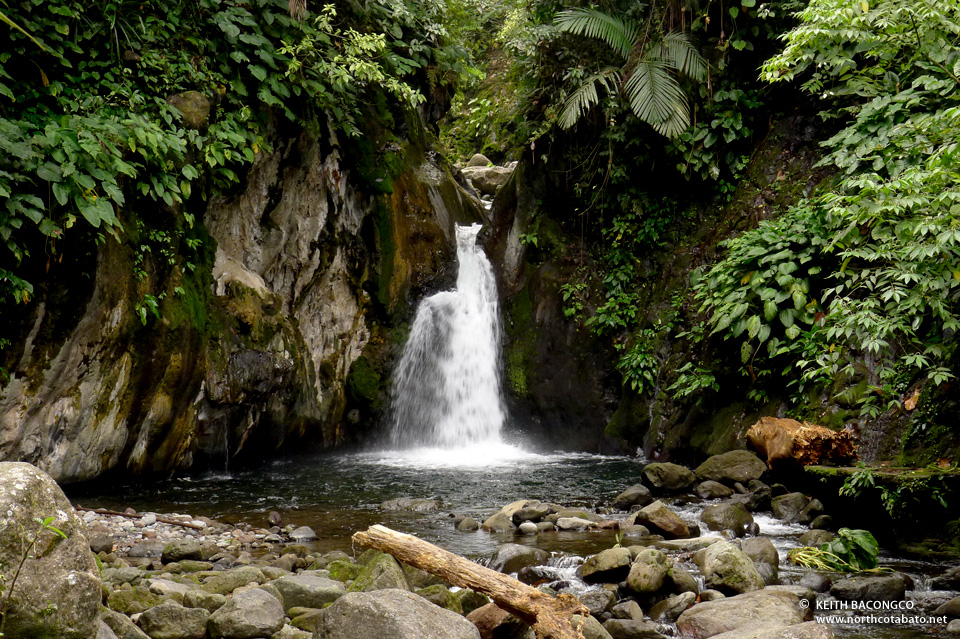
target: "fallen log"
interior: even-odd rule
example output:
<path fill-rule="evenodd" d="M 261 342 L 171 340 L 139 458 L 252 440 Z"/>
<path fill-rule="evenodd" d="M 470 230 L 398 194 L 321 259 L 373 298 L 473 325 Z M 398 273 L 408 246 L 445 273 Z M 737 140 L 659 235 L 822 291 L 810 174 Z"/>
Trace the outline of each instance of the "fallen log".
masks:
<path fill-rule="evenodd" d="M 748 443 L 759 455 L 766 457 L 768 467 L 789 464 L 804 466 L 830 462 L 848 464 L 857 459 L 857 440 L 855 434 L 849 430 L 833 431 L 824 427 L 806 422 L 802 423 L 788 418 L 763 417 L 751 427 L 746 434 Z"/>
<path fill-rule="evenodd" d="M 513 614 L 532 627 L 538 639 L 583 639 L 582 620 L 590 612 L 577 598 L 569 594 L 551 595 L 536 589 L 506 575 L 482 566 L 413 536 L 397 532 L 380 525 L 376 525 L 353 535 L 353 541 L 361 546 L 373 548 L 390 554 L 402 562 L 435 575 L 456 586 L 471 589 L 489 596 L 499 607 Z M 576 614 L 581 616 L 580 623 L 575 625 L 571 617 Z"/>
<path fill-rule="evenodd" d="M 131 514 L 105 509 L 97 509 L 75 506 L 75 510 L 82 512 L 93 512 L 97 514 L 124 517 L 134 519 L 139 519 L 143 517 L 143 513 L 135 514 Z M 198 530 L 204 530 L 205 526 L 203 526 L 187 522 L 183 522 L 159 516 L 157 516 L 157 522 L 177 526 Z"/>

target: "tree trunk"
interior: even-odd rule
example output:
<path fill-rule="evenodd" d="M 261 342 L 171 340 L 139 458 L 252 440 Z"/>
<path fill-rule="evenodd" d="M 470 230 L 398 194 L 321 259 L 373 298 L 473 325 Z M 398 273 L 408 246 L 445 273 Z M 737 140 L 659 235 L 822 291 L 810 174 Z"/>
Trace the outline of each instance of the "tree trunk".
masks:
<path fill-rule="evenodd" d="M 521 619 L 532 627 L 538 639 L 582 639 L 582 618 L 590 613 L 577 598 L 568 594 L 550 595 L 520 582 L 506 575 L 479 565 L 413 536 L 397 532 L 380 525 L 375 525 L 364 531 L 355 533 L 352 540 L 358 544 L 387 552 L 402 562 L 440 577 L 451 584 L 486 594 L 500 607 Z M 581 615 L 581 621 L 575 625 L 571 617 L 575 614 Z"/>

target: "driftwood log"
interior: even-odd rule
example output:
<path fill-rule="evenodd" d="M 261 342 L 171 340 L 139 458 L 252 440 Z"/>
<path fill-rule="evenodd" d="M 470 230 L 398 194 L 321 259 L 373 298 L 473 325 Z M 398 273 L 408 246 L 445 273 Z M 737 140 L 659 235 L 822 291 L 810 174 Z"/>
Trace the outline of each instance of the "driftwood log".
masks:
<path fill-rule="evenodd" d="M 583 639 L 582 620 L 590 612 L 577 598 L 568 594 L 550 595 L 499 572 L 484 567 L 413 536 L 397 532 L 380 525 L 374 525 L 366 530 L 353 534 L 353 541 L 362 546 L 376 549 L 390 554 L 402 562 L 438 576 L 453 585 L 486 594 L 501 608 L 513 614 L 532 627 L 538 639 Z M 581 614 L 581 623 L 575 624 L 571 617 Z"/>

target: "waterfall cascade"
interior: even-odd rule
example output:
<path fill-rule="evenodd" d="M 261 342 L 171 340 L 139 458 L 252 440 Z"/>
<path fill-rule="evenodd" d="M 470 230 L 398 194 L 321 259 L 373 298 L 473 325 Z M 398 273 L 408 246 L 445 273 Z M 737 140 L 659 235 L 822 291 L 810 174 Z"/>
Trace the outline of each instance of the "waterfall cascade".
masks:
<path fill-rule="evenodd" d="M 456 227 L 457 253 L 459 268 L 456 289 L 435 294 L 421 301 L 411 328 L 410 335 L 394 375 L 394 388 L 391 410 L 391 443 L 398 448 L 417 446 L 445 448 L 458 448 L 482 444 L 498 444 L 505 413 L 500 389 L 500 323 L 496 284 L 491 264 L 476 241 L 481 225 Z"/>

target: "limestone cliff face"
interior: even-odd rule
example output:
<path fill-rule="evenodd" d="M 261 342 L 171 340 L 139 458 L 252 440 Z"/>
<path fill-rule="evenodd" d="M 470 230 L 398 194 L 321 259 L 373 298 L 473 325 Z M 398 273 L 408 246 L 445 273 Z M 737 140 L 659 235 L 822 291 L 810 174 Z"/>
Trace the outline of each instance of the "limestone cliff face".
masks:
<path fill-rule="evenodd" d="M 413 145 L 401 153 L 403 164 L 376 193 L 350 167 L 337 140 L 304 135 L 274 141 L 272 152 L 259 155 L 240 192 L 211 202 L 203 214 L 205 257 L 190 269 L 179 258 L 175 267 L 138 280 L 133 273 L 136 256 L 130 246 L 109 239 L 98 248 L 92 290 L 75 323 L 58 333 L 49 326 L 64 317 L 57 300 L 40 295 L 33 303 L 10 379 L 0 391 L 0 460 L 31 461 L 61 482 L 87 481 L 110 471 L 133 474 L 165 474 L 199 464 L 222 466 L 305 443 L 333 446 L 353 438 L 344 413 L 349 409 L 348 376 L 360 355 L 373 346 L 383 351 L 383 328 L 410 311 L 408 292 L 439 278 L 453 254 L 453 223 L 478 220 L 480 213 L 448 175 Z M 162 292 L 159 318 L 142 323 L 137 306 L 145 291 Z M 371 415 L 354 415 L 354 423 Z"/>

